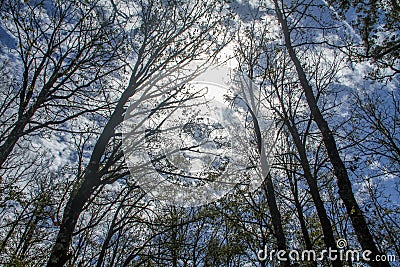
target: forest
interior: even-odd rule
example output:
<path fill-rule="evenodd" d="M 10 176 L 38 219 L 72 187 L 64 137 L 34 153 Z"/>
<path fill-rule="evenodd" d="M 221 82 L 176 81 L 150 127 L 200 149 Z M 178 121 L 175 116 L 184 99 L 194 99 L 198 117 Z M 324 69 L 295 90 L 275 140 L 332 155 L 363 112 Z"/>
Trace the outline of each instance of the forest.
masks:
<path fill-rule="evenodd" d="M 178 267 L 368 266 L 375 267 L 400 266 L 400 0 L 55 0 L 0 0 L 0 266 L 11 267 L 40 266 L 55 267 L 111 266 Z"/>

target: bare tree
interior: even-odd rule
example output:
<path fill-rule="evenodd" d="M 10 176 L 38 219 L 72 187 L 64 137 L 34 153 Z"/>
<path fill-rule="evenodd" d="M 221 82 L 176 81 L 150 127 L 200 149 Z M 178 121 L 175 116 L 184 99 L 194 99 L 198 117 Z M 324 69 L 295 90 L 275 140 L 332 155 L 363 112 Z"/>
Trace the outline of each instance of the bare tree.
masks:
<path fill-rule="evenodd" d="M 370 1 L 366 2 L 357 0 L 351 1 L 330 0 L 327 1 L 337 14 L 339 18 L 343 20 L 351 28 L 353 36 L 350 36 L 351 40 L 348 46 L 344 49 L 352 61 L 357 62 L 367 61 L 372 63 L 373 69 L 369 74 L 369 78 L 382 80 L 386 80 L 389 77 L 394 77 L 399 74 L 399 54 L 400 42 L 398 33 L 399 27 L 398 23 L 400 10 L 400 5 L 397 0 L 387 1 Z M 351 14 L 350 9 L 357 10 L 357 15 Z"/>
<path fill-rule="evenodd" d="M 366 222 L 365 217 L 356 200 L 352 189 L 352 185 L 348 175 L 347 170 L 340 156 L 334 136 L 317 103 L 317 99 L 310 84 L 305 70 L 298 57 L 292 44 L 291 33 L 293 29 L 289 28 L 288 17 L 282 4 L 274 0 L 274 5 L 277 18 L 281 27 L 284 38 L 285 46 L 290 57 L 295 67 L 301 85 L 304 91 L 305 96 L 313 118 L 322 134 L 323 140 L 336 177 L 338 182 L 339 194 L 345 205 L 349 216 L 351 218 L 354 230 L 363 249 L 372 251 L 372 258 L 382 254 L 377 247 Z M 372 261 L 368 263 L 374 266 L 389 266 L 388 262 L 380 262 Z"/>
<path fill-rule="evenodd" d="M 332 225 L 330 221 L 321 196 L 317 180 L 312 171 L 311 165 L 307 155 L 306 142 L 307 144 L 311 123 L 310 117 L 304 124 L 305 131 L 301 134 L 299 130 L 298 122 L 298 118 L 304 117 L 300 114 L 298 114 L 296 109 L 302 105 L 302 95 L 299 91 L 295 82 L 288 80 L 291 72 L 289 68 L 290 63 L 283 53 L 280 60 L 275 57 L 267 61 L 267 65 L 264 67 L 268 83 L 271 85 L 273 93 L 271 94 L 267 93 L 268 97 L 266 99 L 271 107 L 283 122 L 289 133 L 296 148 L 298 157 L 308 185 L 310 189 L 310 193 L 314 202 L 322 228 L 324 235 L 324 242 L 328 248 L 335 249 L 336 245 Z M 333 266 L 342 266 L 338 260 L 333 262 Z M 272 61 L 276 60 L 282 66 L 282 70 Z M 329 82 L 320 82 L 323 84 L 329 84 Z M 320 67 L 319 72 L 324 72 Z M 320 77 L 326 77 L 322 73 Z M 271 53 L 266 50 L 265 53 Z M 277 101 L 271 100 L 272 99 L 277 99 Z M 327 78 L 332 79 L 332 76 Z M 317 88 L 321 90 L 324 88 Z M 267 58 L 271 57 L 267 55 Z"/>
<path fill-rule="evenodd" d="M 135 60 L 132 64 L 129 83 L 115 106 L 113 112 L 94 146 L 90 159 L 83 176 L 71 194 L 64 210 L 59 232 L 49 259 L 47 266 L 59 266 L 65 264 L 69 257 L 69 247 L 71 243 L 73 232 L 79 217 L 85 205 L 97 188 L 105 183 L 111 183 L 125 173 L 107 178 L 107 174 L 112 166 L 122 159 L 121 143 L 115 143 L 115 131 L 122 121 L 127 102 L 132 95 L 140 93 L 140 89 L 152 80 L 159 71 L 163 72 L 171 67 L 182 66 L 198 56 L 204 55 L 213 48 L 217 52 L 221 47 L 220 42 L 212 37 L 218 25 L 221 20 L 212 19 L 213 13 L 220 7 L 213 2 L 207 3 L 192 3 L 181 6 L 171 3 L 149 1 L 151 2 L 131 2 L 141 11 L 133 15 L 140 16 L 140 27 L 135 33 L 131 47 Z"/>
<path fill-rule="evenodd" d="M 0 168 L 4 164 L 20 138 L 25 135 L 31 134 L 41 129 L 55 129 L 59 128 L 68 121 L 86 113 L 97 111 L 106 105 L 106 101 L 100 101 L 103 96 L 100 83 L 105 82 L 104 77 L 114 72 L 123 66 L 120 55 L 123 36 L 117 31 L 111 31 L 110 26 L 112 22 L 105 20 L 106 15 L 98 1 L 89 1 L 85 2 L 71 1 L 65 3 L 55 2 L 51 5 L 46 1 L 28 2 L 5 1 L 2 8 L 3 22 L 16 44 L 11 44 L 3 50 L 10 50 L 9 58 L 3 58 L 2 62 L 3 80 L 5 91 L 2 90 L 0 112 L 1 116 L 0 153 Z M 85 105 L 89 101 L 93 101 L 92 108 Z M 95 105 L 94 100 L 100 102 Z"/>
<path fill-rule="evenodd" d="M 281 213 L 278 207 L 275 189 L 271 174 L 269 172 L 269 155 L 271 148 L 267 146 L 272 144 L 265 141 L 266 138 L 260 127 L 261 122 L 258 116 L 259 112 L 260 100 L 258 97 L 260 89 L 255 86 L 257 85 L 247 84 L 243 79 L 238 87 L 240 88 L 238 92 L 234 92 L 237 94 L 236 99 L 239 99 L 246 104 L 248 115 L 252 124 L 249 128 L 253 130 L 253 134 L 255 139 L 255 143 L 261 163 L 262 175 L 264 179 L 263 186 L 268 205 L 272 223 L 274 228 L 274 234 L 277 241 L 278 250 L 287 251 L 286 237 L 284 232 Z M 239 65 L 239 71 L 245 74 L 250 81 L 254 78 L 254 66 L 259 58 L 258 50 L 254 45 L 252 38 L 255 38 L 256 33 L 249 31 L 248 33 L 249 41 L 245 38 L 239 37 L 240 42 L 238 51 Z M 290 261 L 287 260 L 281 263 L 285 266 L 290 266 Z M 271 136 L 266 137 L 271 139 Z"/>

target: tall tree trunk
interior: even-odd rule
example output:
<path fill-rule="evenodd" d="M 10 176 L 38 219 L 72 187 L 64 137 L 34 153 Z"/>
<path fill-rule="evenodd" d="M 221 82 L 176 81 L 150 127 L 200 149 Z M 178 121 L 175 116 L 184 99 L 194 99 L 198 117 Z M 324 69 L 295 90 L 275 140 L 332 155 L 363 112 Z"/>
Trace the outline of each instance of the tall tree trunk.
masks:
<path fill-rule="evenodd" d="M 306 222 L 304 216 L 302 207 L 301 202 L 299 198 L 298 190 L 297 181 L 294 177 L 295 176 L 294 172 L 292 168 L 293 164 L 292 160 L 290 160 L 290 162 L 285 164 L 285 168 L 290 185 L 291 190 L 293 195 L 295 207 L 297 212 L 301 230 L 307 250 L 312 250 L 313 248 L 312 242 L 309 234 L 307 228 Z M 317 267 L 317 263 L 316 261 L 312 261 L 309 266 L 312 266 Z"/>
<path fill-rule="evenodd" d="M 282 224 L 282 219 L 281 214 L 277 205 L 275 192 L 273 183 L 271 175 L 268 171 L 269 171 L 267 158 L 264 147 L 261 132 L 259 125 L 258 120 L 252 108 L 247 104 L 248 109 L 252 117 L 257 144 L 258 152 L 259 150 L 262 172 L 263 176 L 265 176 L 264 187 L 266 194 L 267 201 L 268 207 L 270 211 L 274 232 L 275 237 L 277 241 L 278 250 L 286 251 L 285 259 L 287 257 L 287 252 L 286 239 Z M 281 262 L 281 265 L 286 266 L 291 266 L 290 261 L 286 260 Z"/>
<path fill-rule="evenodd" d="M 294 64 L 299 78 L 300 83 L 304 91 L 308 105 L 311 111 L 313 118 L 322 134 L 324 143 L 331 163 L 333 167 L 335 176 L 337 177 L 338 189 L 339 194 L 345 205 L 348 214 L 351 220 L 355 232 L 363 250 L 371 250 L 371 259 L 374 259 L 378 255 L 382 255 L 378 249 L 373 239 L 362 211 L 357 203 L 352 190 L 352 186 L 345 166 L 339 154 L 334 136 L 320 110 L 310 84 L 307 79 L 306 74 L 292 46 L 291 41 L 290 32 L 286 20 L 281 11 L 277 0 L 274 0 L 275 9 L 278 20 L 281 25 L 284 36 L 285 45 L 290 57 Z M 369 261 L 370 266 L 390 266 L 388 262 Z"/>
<path fill-rule="evenodd" d="M 268 173 L 264 182 L 265 189 L 268 207 L 269 207 L 275 237 L 277 241 L 278 250 L 286 251 L 287 253 L 286 239 L 282 224 L 281 214 L 278 208 L 273 184 L 271 175 Z M 289 260 L 281 262 L 281 265 L 287 267 L 291 266 Z M 285 258 L 288 258 L 286 252 Z"/>
<path fill-rule="evenodd" d="M 7 138 L 4 142 L 0 147 L 0 168 L 2 168 L 3 164 L 4 164 L 14 148 L 18 140 L 22 134 L 24 129 L 26 126 L 28 122 L 28 118 L 24 118 L 24 119 L 19 120 L 16 124 L 14 128 L 10 133 Z"/>
<path fill-rule="evenodd" d="M 331 223 L 329 219 L 321 197 L 319 191 L 317 181 L 313 175 L 311 171 L 310 164 L 306 152 L 304 145 L 301 140 L 297 128 L 291 124 L 287 118 L 285 118 L 285 122 L 290 132 L 294 142 L 300 158 L 302 168 L 308 185 L 310 189 L 310 193 L 314 202 L 321 225 L 323 233 L 324 241 L 327 247 L 333 250 L 337 249 L 336 248 L 336 242 L 334 237 L 333 230 Z M 339 258 L 331 262 L 334 267 L 341 267 L 342 264 Z"/>
<path fill-rule="evenodd" d="M 77 223 L 79 217 L 82 211 L 85 204 L 88 200 L 96 188 L 100 183 L 99 179 L 94 172 L 87 170 L 88 174 L 85 177 L 84 181 L 76 191 L 71 193 L 71 197 L 69 199 L 64 210 L 62 222 L 61 221 L 59 232 L 57 236 L 55 244 L 53 247 L 49 260 L 47 264 L 48 267 L 57 267 L 64 266 L 70 257 L 69 251 L 69 247 L 72 241 L 73 232 Z"/>
<path fill-rule="evenodd" d="M 38 97 L 32 104 L 29 108 L 27 106 L 32 96 L 31 92 L 26 94 L 24 103 L 21 103 L 19 107 L 18 118 L 8 136 L 0 147 L 0 169 L 2 167 L 11 153 L 19 139 L 25 134 L 24 130 L 34 115 L 42 104 L 45 103 L 49 91 L 54 85 L 59 77 L 57 73 L 53 73 L 48 82 L 46 83 L 38 94 Z M 26 77 L 24 77 L 24 83 L 27 81 Z M 33 88 L 35 84 L 34 83 L 30 85 Z M 27 85 L 24 86 L 27 87 Z"/>
<path fill-rule="evenodd" d="M 63 217 L 58 234 L 49 259 L 47 266 L 52 267 L 62 266 L 69 260 L 69 247 L 72 241 L 72 236 L 79 217 L 85 205 L 93 193 L 101 183 L 101 178 L 99 172 L 101 158 L 105 151 L 107 144 L 114 134 L 115 127 L 123 121 L 124 105 L 133 92 L 133 91 L 129 85 L 128 88 L 123 94 L 115 109 L 115 110 L 110 119 L 106 125 L 93 150 L 89 165 L 86 169 L 82 182 L 77 189 L 72 191 L 69 199 L 64 210 Z"/>

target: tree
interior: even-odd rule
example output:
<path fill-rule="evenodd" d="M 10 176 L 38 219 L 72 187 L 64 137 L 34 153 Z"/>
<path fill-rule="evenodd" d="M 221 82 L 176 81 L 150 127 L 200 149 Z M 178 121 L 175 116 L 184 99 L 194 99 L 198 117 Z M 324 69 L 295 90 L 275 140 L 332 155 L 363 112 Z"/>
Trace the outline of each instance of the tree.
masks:
<path fill-rule="evenodd" d="M 277 58 L 272 57 L 283 66 L 282 70 L 275 64 L 268 60 L 267 64 L 263 66 L 266 70 L 266 78 L 273 89 L 271 94 L 267 93 L 269 96 L 266 100 L 286 127 L 291 136 L 291 140 L 294 144 L 296 148 L 296 155 L 298 155 L 300 163 L 310 191 L 322 228 L 324 235 L 324 242 L 328 248 L 335 249 L 336 245 L 332 225 L 328 217 L 320 192 L 317 179 L 313 173 L 310 162 L 308 158 L 306 145 L 308 138 L 311 123 L 310 118 L 304 122 L 305 126 L 301 127 L 298 119 L 304 116 L 297 114 L 297 108 L 302 105 L 302 94 L 298 92 L 297 85 L 286 78 L 291 71 L 287 66 L 291 66 L 283 54 L 281 61 Z M 342 266 L 338 260 L 332 262 L 333 266 Z M 299 127 L 306 128 L 302 134 L 299 131 Z M 263 53 L 270 53 L 268 50 Z"/>
<path fill-rule="evenodd" d="M 339 194 L 345 205 L 349 216 L 351 218 L 354 229 L 361 245 L 364 250 L 371 250 L 373 257 L 381 254 L 374 241 L 365 219 L 364 215 L 357 202 L 354 196 L 351 183 L 345 166 L 339 154 L 336 142 L 334 136 L 317 103 L 317 101 L 312 88 L 307 78 L 306 72 L 297 55 L 292 44 L 292 40 L 290 34 L 291 30 L 288 24 L 288 17 L 283 13 L 282 8 L 278 1 L 274 0 L 274 5 L 277 18 L 280 24 L 284 38 L 285 46 L 290 57 L 296 69 L 297 74 L 305 95 L 309 107 L 314 120 L 322 134 L 324 143 L 338 182 Z M 369 262 L 373 266 L 389 266 L 388 262 Z"/>
<path fill-rule="evenodd" d="M 86 113 L 94 112 L 103 108 L 107 103 L 101 99 L 104 95 L 101 89 L 106 82 L 105 78 L 122 67 L 121 54 L 122 37 L 120 32 L 109 28 L 113 21 L 107 21 L 101 16 L 106 16 L 104 8 L 95 1 L 85 2 L 71 1 L 67 3 L 55 2 L 51 5 L 45 1 L 27 2 L 4 1 L 2 8 L 3 24 L 11 35 L 7 54 L 8 58 L 3 58 L 1 71 L 4 75 L 1 82 L 6 90 L 2 91 L 0 113 L 2 115 L 0 141 L 0 168 L 4 164 L 20 138 L 35 133 L 42 129 L 60 130 L 69 121 Z M 91 108 L 85 105 L 87 101 L 97 102 Z"/>
<path fill-rule="evenodd" d="M 252 83 L 254 66 L 252 64 L 256 63 L 257 57 L 251 43 L 251 41 L 249 46 L 242 42 L 239 45 L 239 65 L 238 70 L 243 74 L 239 74 L 237 89 L 238 87 L 240 89 L 236 93 L 237 95 L 234 100 L 244 101 L 248 118 L 247 120 L 251 121 L 252 125 L 249 125 L 248 128 L 252 129 L 255 141 L 255 144 L 260 162 L 261 168 L 261 174 L 264 181 L 262 186 L 265 190 L 265 194 L 267 201 L 272 222 L 274 229 L 274 234 L 277 241 L 278 250 L 287 251 L 286 239 L 283 227 L 281 212 L 278 207 L 274 185 L 271 174 L 269 173 L 270 167 L 270 154 L 274 143 L 268 142 L 268 138 L 274 138 L 274 136 L 269 133 L 264 133 L 259 124 L 266 123 L 261 121 L 260 120 L 259 115 L 265 115 L 260 110 L 260 102 L 258 89 L 255 84 Z M 283 266 L 290 266 L 290 261 L 283 261 Z M 272 131 L 271 127 L 269 130 Z"/>
<path fill-rule="evenodd" d="M 398 121 L 400 112 L 396 88 L 398 67 L 395 2 L 381 10 L 382 2 L 349 1 L 349 9 L 340 1 L 283 0 L 261 1 L 221 1 L 123 0 L 20 1 L 4 0 L 0 2 L 0 149 L 0 263 L 7 266 L 208 266 L 354 266 L 356 262 L 329 259 L 303 260 L 291 252 L 315 251 L 317 256 L 327 248 L 336 249 L 339 237 L 348 241 L 344 250 L 374 250 L 371 256 L 400 254 L 398 194 L 400 190 Z M 276 249 L 285 251 L 290 260 L 280 261 Z M 231 73 L 224 76 L 216 70 L 228 67 Z M 388 262 L 367 262 L 373 266 L 387 266 Z M 197 78 L 205 79 L 205 84 L 190 83 Z M 219 67 L 203 72 L 210 65 Z"/>
<path fill-rule="evenodd" d="M 150 80 L 160 71 L 168 74 L 169 68 L 182 67 L 196 57 L 204 55 L 213 49 L 217 52 L 221 47 L 220 43 L 213 39 L 211 34 L 215 32 L 220 20 L 212 19 L 212 13 L 220 8 L 214 2 L 180 5 L 169 2 L 139 2 L 130 3 L 139 9 L 135 16 L 140 16 L 140 26 L 134 33 L 131 46 L 133 56 L 135 60 L 133 64 L 129 82 L 116 104 L 112 113 L 102 131 L 92 151 L 90 159 L 83 176 L 72 192 L 64 209 L 63 216 L 58 235 L 48 262 L 47 266 L 59 266 L 65 264 L 70 256 L 68 252 L 74 229 L 84 206 L 98 187 L 106 183 L 111 183 L 127 174 L 123 172 L 111 176 L 107 176 L 112 166 L 122 159 L 121 144 L 115 134 L 117 128 L 123 120 L 123 116 L 126 109 L 126 105 L 130 97 L 135 94 L 146 93 L 146 87 L 154 81 Z M 114 170 L 118 171 L 122 169 L 118 167 Z"/>
<path fill-rule="evenodd" d="M 337 12 L 338 16 L 351 27 L 353 36 L 349 38 L 354 39 L 346 49 L 352 61 L 366 61 L 370 62 L 375 66 L 370 74 L 370 78 L 384 80 L 389 77 L 393 77 L 399 73 L 399 59 L 400 37 L 398 33 L 399 29 L 399 23 L 400 5 L 397 0 L 387 1 L 360 1 L 356 0 L 352 1 L 342 1 L 332 0 L 326 2 Z M 352 14 L 352 10 L 356 11 Z"/>

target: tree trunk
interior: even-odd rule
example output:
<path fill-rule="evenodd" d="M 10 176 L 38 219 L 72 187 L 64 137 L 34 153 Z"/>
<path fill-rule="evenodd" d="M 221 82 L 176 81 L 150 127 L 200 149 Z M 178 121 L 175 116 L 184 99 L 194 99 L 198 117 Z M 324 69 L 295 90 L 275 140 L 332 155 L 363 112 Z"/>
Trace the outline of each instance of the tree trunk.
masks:
<path fill-rule="evenodd" d="M 276 14 L 279 22 L 281 24 L 285 43 L 288 53 L 296 68 L 300 83 L 304 91 L 308 105 L 311 111 L 313 118 L 322 134 L 324 143 L 331 163 L 333 167 L 335 176 L 337 177 L 338 189 L 339 194 L 344 203 L 348 214 L 351 220 L 355 232 L 363 250 L 371 250 L 371 259 L 374 259 L 378 255 L 383 255 L 379 251 L 375 243 L 368 227 L 363 213 L 355 199 L 350 180 L 344 164 L 340 157 L 333 134 L 329 127 L 327 122 L 324 118 L 317 104 L 317 102 L 311 87 L 308 81 L 304 70 L 291 44 L 290 32 L 285 18 L 284 18 L 279 6 L 277 0 L 274 0 Z M 390 266 L 388 262 L 369 261 L 370 266 Z"/>
<path fill-rule="evenodd" d="M 24 117 L 20 117 L 4 142 L 0 147 L 0 169 L 2 168 L 3 164 L 4 164 L 11 153 L 20 137 L 22 136 L 25 128 L 29 121 L 31 117 L 29 113 L 29 115 L 26 114 L 22 116 Z"/>
<path fill-rule="evenodd" d="M 100 183 L 99 177 L 96 176 L 96 173 L 88 171 L 84 178 L 84 181 L 76 191 L 72 192 L 68 202 L 65 207 L 62 221 L 60 225 L 60 229 L 54 246 L 53 247 L 49 260 L 47 264 L 48 267 L 57 267 L 64 266 L 70 257 L 69 252 L 69 247 L 72 241 L 73 232 L 77 223 L 79 217 L 82 211 L 85 204 L 88 200 L 96 188 Z"/>
<path fill-rule="evenodd" d="M 268 207 L 270 211 L 274 232 L 275 237 L 277 241 L 278 250 L 286 251 L 285 258 L 287 258 L 287 251 L 286 240 L 282 224 L 281 214 L 279 210 L 277 205 L 275 192 L 273 183 L 272 178 L 269 172 L 267 174 L 268 168 L 268 164 L 264 146 L 263 143 L 261 132 L 257 118 L 251 107 L 247 104 L 248 109 L 252 117 L 256 139 L 257 139 L 257 146 L 260 156 L 261 166 L 262 170 L 262 174 L 265 175 L 264 187 L 266 194 L 267 201 Z M 286 260 L 281 263 L 282 266 L 291 266 L 290 261 Z"/>
<path fill-rule="evenodd" d="M 298 215 L 301 230 L 307 250 L 312 250 L 313 248 L 312 242 L 308 232 L 307 227 L 302 208 L 298 193 L 297 180 L 296 180 L 292 178 L 293 173 L 287 166 L 286 168 L 287 174 L 289 181 L 291 190 L 293 195 L 296 211 Z M 317 263 L 316 261 L 312 261 L 309 266 L 312 266 L 317 267 Z M 290 162 L 288 166 L 292 166 L 292 162 Z"/>
<path fill-rule="evenodd" d="M 295 126 L 291 125 L 287 118 L 285 118 L 285 122 L 291 134 L 296 147 L 299 154 L 300 159 L 302 168 L 308 185 L 310 189 L 310 193 L 314 202 L 321 225 L 323 233 L 324 241 L 327 247 L 333 250 L 337 249 L 331 223 L 329 219 L 325 208 L 319 192 L 317 181 L 312 174 L 304 145 L 301 141 L 297 128 Z M 339 259 L 332 261 L 332 265 L 335 267 L 339 267 L 343 266 Z"/>
<path fill-rule="evenodd" d="M 50 256 L 47 267 L 63 266 L 68 261 L 69 257 L 68 253 L 70 245 L 72 241 L 72 236 L 79 217 L 82 211 L 84 206 L 92 194 L 101 183 L 101 178 L 99 173 L 99 165 L 108 143 L 114 134 L 115 127 L 121 123 L 123 119 L 124 105 L 133 92 L 133 90 L 129 87 L 123 94 L 110 119 L 106 125 L 93 150 L 91 158 L 82 182 L 77 189 L 72 191 L 70 197 L 64 210 L 63 217 L 58 235 Z"/>
<path fill-rule="evenodd" d="M 276 198 L 273 184 L 271 175 L 268 173 L 264 182 L 265 189 L 267 197 L 267 201 L 271 216 L 274 232 L 275 237 L 277 241 L 278 250 L 282 250 L 287 252 L 286 239 L 283 228 L 282 223 L 281 215 L 276 202 Z M 281 262 L 281 265 L 287 267 L 291 266 L 289 260 Z M 285 258 L 287 258 L 287 254 L 286 252 Z"/>

